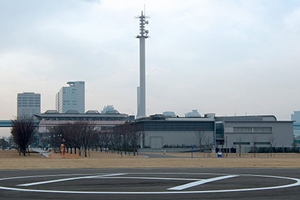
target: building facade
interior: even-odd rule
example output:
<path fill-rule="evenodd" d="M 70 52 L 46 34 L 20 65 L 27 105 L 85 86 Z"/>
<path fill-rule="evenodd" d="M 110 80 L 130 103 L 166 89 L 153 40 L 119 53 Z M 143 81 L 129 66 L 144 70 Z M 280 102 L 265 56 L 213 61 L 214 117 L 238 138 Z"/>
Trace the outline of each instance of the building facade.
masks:
<path fill-rule="evenodd" d="M 155 115 L 148 118 L 138 119 L 135 123 L 140 124 L 143 130 L 143 137 L 141 143 L 141 148 L 151 148 L 155 149 L 168 148 L 172 147 L 175 148 L 179 147 L 184 148 L 198 148 L 202 147 L 202 150 L 210 148 L 230 152 L 249 152 L 264 148 L 268 149 L 273 148 L 292 148 L 294 140 L 293 135 L 293 121 L 277 121 L 276 116 L 244 116 L 222 117 L 217 117 L 213 114 L 207 114 L 203 117 L 187 117 L 183 118 L 179 117 L 172 118 L 161 115 Z"/>
<path fill-rule="evenodd" d="M 18 93 L 17 96 L 17 117 L 33 117 L 33 115 L 42 113 L 41 112 L 41 94 L 37 93 L 29 92 L 26 92 L 22 93 Z"/>
<path fill-rule="evenodd" d="M 169 148 L 189 148 L 193 146 L 199 146 L 199 137 L 201 134 L 203 146 L 209 146 L 214 144 L 215 138 L 215 124 L 213 119 L 205 118 L 188 118 L 166 117 L 163 115 L 154 115 L 147 118 L 139 119 L 135 122 L 143 131 L 143 135 L 141 143 L 141 148 L 150 148 L 154 149 Z"/>
<path fill-rule="evenodd" d="M 217 142 L 222 149 L 227 149 L 227 152 L 229 152 L 233 149 L 240 152 L 248 152 L 259 151 L 259 149 L 273 149 L 292 148 L 294 140 L 293 133 L 293 121 L 277 121 L 276 117 L 271 115 L 267 115 L 265 116 L 256 116 L 224 117 L 216 117 L 215 119 L 217 123 L 219 123 L 218 129 L 221 130 L 217 136 Z"/>
<path fill-rule="evenodd" d="M 88 111 L 84 113 L 73 112 L 69 111 L 65 113 L 59 113 L 56 111 L 48 111 L 42 114 L 35 115 L 39 120 L 39 133 L 41 134 L 50 132 L 52 128 L 63 123 L 79 121 L 88 121 L 100 131 L 111 131 L 114 126 L 121 125 L 127 122 L 136 126 L 141 131 L 140 146 L 141 150 L 151 149 L 156 150 L 175 148 L 180 151 L 179 149 L 186 151 L 191 149 L 209 152 L 219 151 L 235 153 L 236 152 L 246 153 L 251 152 L 274 151 L 275 153 L 279 149 L 286 151 L 293 148 L 294 139 L 293 132 L 293 121 L 277 121 L 276 117 L 272 115 L 219 117 L 214 115 L 213 113 L 207 114 L 203 117 L 171 117 L 158 114 L 150 116 L 146 118 L 140 118 L 135 120 L 133 116 L 118 113 L 112 106 L 105 106 L 101 113 L 97 111 Z"/>
<path fill-rule="evenodd" d="M 44 113 L 36 115 L 35 115 L 39 120 L 39 125 L 38 132 L 41 133 L 47 133 L 55 126 L 69 122 L 84 121 L 88 121 L 93 125 L 99 130 L 110 130 L 113 126 L 124 124 L 126 121 L 135 119 L 134 118 L 134 117 L 123 114 L 118 113 L 110 114 L 112 113 L 106 114 L 100 113 L 97 111 L 88 111 L 85 113 L 73 113 L 75 112 L 59 113 L 54 110 L 49 110 Z"/>
<path fill-rule="evenodd" d="M 291 116 L 291 120 L 294 121 L 294 135 L 296 138 L 300 138 L 300 111 L 294 111 L 294 112 Z"/>
<path fill-rule="evenodd" d="M 130 116 L 126 114 L 122 114 L 117 111 L 113 113 L 109 112 L 105 113 L 100 113 L 96 110 L 91 110 L 84 113 L 73 112 L 69 111 L 65 113 L 59 113 L 55 110 L 49 110 L 44 113 L 39 114 L 35 115 L 39 122 L 38 130 L 39 138 L 39 146 L 45 147 L 45 144 L 42 144 L 45 136 L 51 132 L 53 128 L 62 124 L 78 122 L 79 121 L 84 121 L 89 122 L 89 124 L 95 127 L 98 131 L 111 131 L 113 127 L 124 124 L 125 122 L 134 120 L 134 116 Z"/>
<path fill-rule="evenodd" d="M 83 81 L 76 81 L 74 82 L 68 82 L 66 83 L 70 86 L 64 87 L 62 87 L 56 95 L 56 101 L 55 106 L 56 104 L 56 110 L 60 113 L 66 113 L 67 111 L 74 110 L 78 111 L 80 113 L 84 113 L 85 111 L 85 82 Z"/>

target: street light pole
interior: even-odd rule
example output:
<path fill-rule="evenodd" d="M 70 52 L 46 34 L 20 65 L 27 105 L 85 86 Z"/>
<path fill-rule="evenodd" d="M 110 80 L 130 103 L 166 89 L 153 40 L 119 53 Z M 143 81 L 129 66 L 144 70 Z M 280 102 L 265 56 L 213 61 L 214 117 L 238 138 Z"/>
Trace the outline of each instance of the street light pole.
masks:
<path fill-rule="evenodd" d="M 121 145 L 121 156 L 122 158 L 122 153 L 123 139 L 123 135 L 122 134 L 120 135 L 121 139 L 120 143 Z"/>

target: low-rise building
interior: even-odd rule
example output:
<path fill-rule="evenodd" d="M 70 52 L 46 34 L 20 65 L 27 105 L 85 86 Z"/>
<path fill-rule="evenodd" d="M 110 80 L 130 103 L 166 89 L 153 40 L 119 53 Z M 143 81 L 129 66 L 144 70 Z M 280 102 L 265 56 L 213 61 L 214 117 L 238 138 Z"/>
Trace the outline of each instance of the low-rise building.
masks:
<path fill-rule="evenodd" d="M 147 118 L 139 119 L 134 122 L 143 128 L 144 131 L 141 143 L 141 148 L 151 148 L 156 149 L 173 147 L 192 148 L 198 148 L 202 150 L 210 148 L 230 152 L 245 152 L 258 151 L 263 148 L 273 149 L 277 148 L 292 148 L 294 140 L 293 133 L 293 121 L 277 121 L 276 117 L 272 115 L 249 116 L 218 117 L 213 114 L 207 114 L 203 117 L 187 117 L 183 118 L 179 117 L 166 117 L 162 115 L 154 115 Z"/>

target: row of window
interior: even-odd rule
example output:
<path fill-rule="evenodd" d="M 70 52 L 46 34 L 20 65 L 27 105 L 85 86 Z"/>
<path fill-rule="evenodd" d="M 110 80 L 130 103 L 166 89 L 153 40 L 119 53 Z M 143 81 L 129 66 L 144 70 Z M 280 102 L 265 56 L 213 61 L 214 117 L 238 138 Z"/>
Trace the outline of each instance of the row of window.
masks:
<path fill-rule="evenodd" d="M 63 121 L 125 121 L 129 118 L 125 117 L 102 117 L 98 118 L 94 117 L 90 118 L 85 118 L 69 117 L 62 117 L 56 118 L 50 117 L 52 118 L 48 117 L 50 118 L 46 117 L 41 118 L 44 120 Z"/>
<path fill-rule="evenodd" d="M 40 102 L 19 102 L 18 105 L 22 105 L 35 104 L 40 104 Z"/>
<path fill-rule="evenodd" d="M 38 105 L 33 105 L 29 104 L 31 105 L 17 105 L 20 107 L 40 107 L 39 103 Z"/>
<path fill-rule="evenodd" d="M 233 142 L 233 145 L 250 145 L 250 142 Z M 254 142 L 254 145 L 270 145 L 270 142 Z"/>
<path fill-rule="evenodd" d="M 272 127 L 233 127 L 233 132 L 236 133 L 272 133 Z"/>
<path fill-rule="evenodd" d="M 180 122 L 160 121 L 144 121 L 146 122 L 142 122 L 145 131 L 214 131 L 214 122 Z"/>

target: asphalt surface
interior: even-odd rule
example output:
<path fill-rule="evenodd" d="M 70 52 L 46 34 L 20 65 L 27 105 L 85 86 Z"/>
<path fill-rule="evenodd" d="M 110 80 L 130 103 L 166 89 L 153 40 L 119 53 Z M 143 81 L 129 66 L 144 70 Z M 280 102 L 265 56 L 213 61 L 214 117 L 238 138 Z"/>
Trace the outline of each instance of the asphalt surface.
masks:
<path fill-rule="evenodd" d="M 129 200 L 141 199 L 145 200 L 162 199 L 166 200 L 183 199 L 241 199 L 245 200 L 262 199 L 283 200 L 281 199 L 298 200 L 300 196 L 300 169 L 240 169 L 236 168 L 232 169 L 183 169 L 173 168 L 167 169 L 152 169 L 71 169 L 49 170 L 4 170 L 0 171 L 0 199 L 20 199 L 24 200 L 41 199 L 86 199 L 90 200 L 97 199 L 115 199 Z"/>

